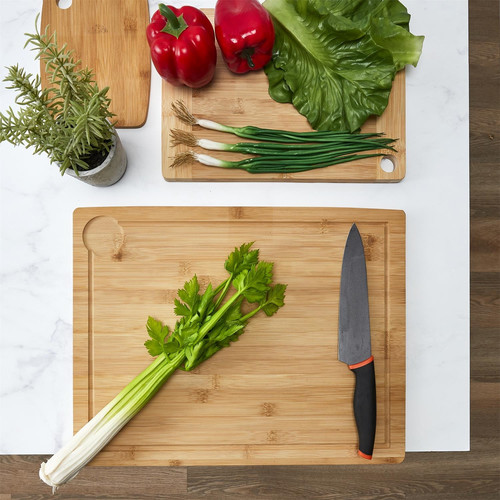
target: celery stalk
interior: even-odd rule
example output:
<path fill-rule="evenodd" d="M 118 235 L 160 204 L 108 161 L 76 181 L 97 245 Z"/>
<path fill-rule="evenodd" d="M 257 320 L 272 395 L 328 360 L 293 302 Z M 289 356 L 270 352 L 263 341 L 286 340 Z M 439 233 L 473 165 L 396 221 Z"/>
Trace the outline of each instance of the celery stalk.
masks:
<path fill-rule="evenodd" d="M 60 486 L 75 477 L 81 469 L 91 461 L 111 440 L 151 399 L 164 383 L 185 360 L 184 353 L 180 352 L 173 360 L 166 359 L 165 355 L 161 355 L 133 380 L 109 403 L 74 435 L 72 439 L 46 462 L 41 464 L 39 474 L 41 479 L 55 490 Z"/>
<path fill-rule="evenodd" d="M 155 360 L 129 383 L 120 393 L 75 434 L 69 442 L 40 467 L 39 477 L 55 491 L 62 485 L 74 478 L 154 396 L 166 381 L 178 368 L 189 371 L 238 338 L 253 315 L 262 310 L 270 317 L 284 304 L 286 285 L 271 285 L 273 264 L 258 261 L 258 250 L 251 250 L 252 242 L 235 249 L 224 263 L 230 277 L 214 288 L 209 284 L 203 294 L 199 294 L 200 288 L 196 275 L 178 291 L 179 299 L 175 299 L 175 312 L 180 318 L 172 331 L 156 319 L 148 317 L 147 328 L 150 339 L 145 342 L 146 347 Z M 244 300 L 252 304 L 257 304 L 251 312 L 244 314 L 241 309 Z M 235 290 L 233 295 L 223 301 L 231 285 Z"/>

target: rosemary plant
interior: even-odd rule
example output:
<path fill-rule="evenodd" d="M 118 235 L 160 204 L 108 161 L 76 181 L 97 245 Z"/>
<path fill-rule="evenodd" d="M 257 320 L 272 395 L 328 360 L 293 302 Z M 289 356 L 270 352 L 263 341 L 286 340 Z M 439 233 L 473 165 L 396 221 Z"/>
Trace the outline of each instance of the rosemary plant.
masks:
<path fill-rule="evenodd" d="M 17 95 L 15 102 L 19 108 L 15 112 L 11 107 L 0 115 L 0 142 L 7 141 L 17 146 L 22 144 L 27 148 L 33 147 L 35 154 L 47 154 L 51 163 L 58 163 L 62 175 L 69 168 L 73 169 L 78 176 L 78 171 L 90 169 L 89 160 L 94 156 L 101 156 L 103 160 L 112 146 L 114 130 L 113 124 L 110 120 L 114 116 L 109 110 L 110 99 L 107 95 L 108 87 L 100 90 L 90 69 L 81 67 L 81 61 L 73 59 L 73 50 L 69 50 L 66 44 L 58 49 L 56 33 L 49 34 L 48 26 L 42 34 L 37 28 L 38 16 L 35 25 L 35 34 L 25 34 L 28 38 L 25 46 L 31 46 L 31 50 L 36 51 L 36 58 L 44 64 L 48 83 L 47 87 L 42 88 L 40 77 L 28 73 L 17 65 L 10 66 L 4 81 L 8 83 L 7 88 L 16 91 Z"/>

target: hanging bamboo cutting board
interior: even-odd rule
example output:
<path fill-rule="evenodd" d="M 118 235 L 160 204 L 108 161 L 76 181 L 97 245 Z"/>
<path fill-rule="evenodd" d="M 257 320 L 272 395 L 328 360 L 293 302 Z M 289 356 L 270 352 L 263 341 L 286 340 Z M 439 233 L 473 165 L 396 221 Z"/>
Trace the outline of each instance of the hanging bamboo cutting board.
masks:
<path fill-rule="evenodd" d="M 41 33 L 48 24 L 51 32 L 56 31 L 59 48 L 65 43 L 75 51 L 75 59 L 82 61 L 82 65 L 92 69 L 100 89 L 109 86 L 108 96 L 112 99 L 110 109 L 116 116 L 117 127 L 140 127 L 146 122 L 149 102 L 151 68 L 149 48 L 146 37 L 146 28 L 149 22 L 149 9 L 147 0 L 72 0 L 71 6 L 65 9 L 58 7 L 58 0 L 43 0 L 41 22 Z M 43 62 L 41 66 L 42 86 L 47 85 Z"/>
<path fill-rule="evenodd" d="M 288 181 L 311 182 L 398 182 L 404 178 L 406 170 L 405 113 L 405 75 L 404 70 L 397 73 L 386 110 L 380 117 L 371 117 L 362 128 L 362 132 L 383 132 L 386 136 L 397 140 L 395 144 L 398 153 L 388 151 L 384 157 L 370 158 L 359 161 L 293 174 L 251 174 L 241 170 L 230 170 L 205 166 L 193 161 L 180 166 L 171 167 L 174 157 L 177 153 L 193 149 L 198 152 L 203 152 L 224 160 L 239 160 L 245 157 L 240 154 L 203 151 L 199 148 L 189 148 L 185 146 L 171 146 L 170 131 L 174 128 L 192 132 L 200 138 L 205 138 L 220 142 L 238 142 L 246 140 L 231 135 L 190 126 L 180 121 L 171 110 L 171 102 L 181 99 L 196 117 L 212 120 L 230 126 L 241 126 L 252 125 L 261 127 L 299 131 L 312 130 L 307 121 L 291 104 L 276 103 L 268 94 L 268 79 L 263 71 L 237 75 L 228 71 L 219 50 L 214 80 L 206 87 L 195 90 L 185 87 L 174 87 L 166 81 L 162 81 L 162 174 L 167 181 Z M 213 21 L 213 9 L 206 9 L 206 13 Z"/>
<path fill-rule="evenodd" d="M 373 463 L 398 463 L 405 455 L 405 215 L 402 211 L 322 208 L 121 207 L 76 209 L 74 216 L 74 430 L 78 430 L 152 361 L 143 344 L 147 337 L 145 326 L 148 314 L 174 326 L 173 301 L 184 282 L 196 274 L 203 286 L 225 280 L 224 260 L 234 247 L 253 240 L 262 260 L 274 261 L 275 281 L 288 284 L 285 306 L 273 317 L 255 316 L 240 339 L 190 372 L 176 371 L 153 399 L 92 462 L 101 465 L 368 464 L 357 456 L 357 435 L 352 406 L 354 375 L 337 358 L 338 300 L 343 249 L 351 224 L 356 221 L 364 240 L 367 265 L 373 352 L 375 358 L 378 416 Z"/>

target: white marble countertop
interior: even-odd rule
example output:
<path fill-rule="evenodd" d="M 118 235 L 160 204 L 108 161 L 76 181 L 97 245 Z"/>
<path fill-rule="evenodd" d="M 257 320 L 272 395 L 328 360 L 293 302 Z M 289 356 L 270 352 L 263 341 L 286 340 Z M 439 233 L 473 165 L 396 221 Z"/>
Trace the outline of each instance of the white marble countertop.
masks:
<path fill-rule="evenodd" d="M 466 0 L 405 0 L 412 17 L 411 31 L 426 36 L 419 67 L 407 69 L 407 177 L 399 184 L 167 183 L 161 176 L 161 82 L 153 67 L 149 114 L 145 127 L 119 131 L 129 158 L 128 172 L 118 184 L 107 188 L 95 188 L 68 177 L 61 178 L 55 165 L 23 148 L 0 143 L 0 272 L 1 280 L 0 315 L 0 454 L 47 454 L 55 452 L 72 433 L 72 212 L 78 206 L 162 205 L 293 206 L 299 199 L 302 206 L 338 206 L 404 209 L 407 215 L 407 387 L 406 450 L 411 451 L 469 450 L 469 226 L 468 13 Z M 40 0 L 3 0 L 0 24 L 0 79 L 6 76 L 5 66 L 17 63 L 31 73 L 39 71 L 31 52 L 23 49 L 25 32 L 32 32 L 37 12 L 42 8 Z M 1 84 L 0 107 L 2 111 L 13 103 L 13 94 Z M 213 7 L 214 0 L 190 1 L 191 6 Z M 156 2 L 150 2 L 150 14 L 156 10 Z"/>

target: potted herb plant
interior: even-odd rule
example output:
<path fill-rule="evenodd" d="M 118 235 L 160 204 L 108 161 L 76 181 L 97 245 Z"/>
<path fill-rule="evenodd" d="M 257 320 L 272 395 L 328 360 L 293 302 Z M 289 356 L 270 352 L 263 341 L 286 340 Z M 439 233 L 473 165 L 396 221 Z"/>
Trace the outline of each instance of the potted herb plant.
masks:
<path fill-rule="evenodd" d="M 58 48 L 55 33 L 49 34 L 47 27 L 42 35 L 36 27 L 36 34 L 27 34 L 26 46 L 31 45 L 41 63 L 45 65 L 48 85 L 42 88 L 41 78 L 28 73 L 17 65 L 10 66 L 5 81 L 9 83 L 8 88 L 17 91 L 16 104 L 20 107 L 15 112 L 11 107 L 4 113 L 0 113 L 0 142 L 7 141 L 15 145 L 23 145 L 27 148 L 33 147 L 36 154 L 47 154 L 51 163 L 57 163 L 62 174 L 66 173 L 89 184 L 97 186 L 108 186 L 117 182 L 125 172 L 127 164 L 126 154 L 111 120 L 114 115 L 109 110 L 110 99 L 107 94 L 109 88 L 99 88 L 90 69 L 81 67 L 81 61 L 74 60 L 72 51 L 65 46 Z"/>

